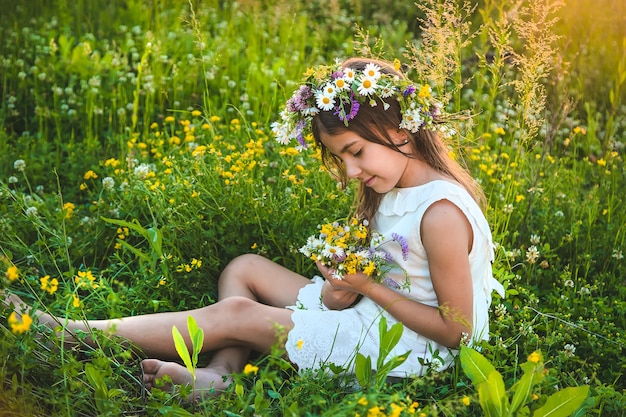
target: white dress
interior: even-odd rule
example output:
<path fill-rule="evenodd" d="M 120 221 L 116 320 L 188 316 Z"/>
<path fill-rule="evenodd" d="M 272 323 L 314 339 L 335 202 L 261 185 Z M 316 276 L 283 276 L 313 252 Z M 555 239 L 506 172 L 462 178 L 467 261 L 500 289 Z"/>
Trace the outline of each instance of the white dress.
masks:
<path fill-rule="evenodd" d="M 409 252 L 408 260 L 403 260 L 400 245 L 395 242 L 386 243 L 382 248 L 390 253 L 394 261 L 407 272 L 410 280 L 410 288 L 395 290 L 426 305 L 437 306 L 437 298 L 430 278 L 427 259 L 420 235 L 421 220 L 427 208 L 435 202 L 446 199 L 458 206 L 467 218 L 473 230 L 473 243 L 469 258 L 473 283 L 474 318 L 472 340 L 487 340 L 489 335 L 488 310 L 491 303 L 491 291 L 496 290 L 503 295 L 503 286 L 492 276 L 493 247 L 490 229 L 481 209 L 462 186 L 443 180 L 437 180 L 415 187 L 393 189 L 384 196 L 371 226 L 388 239 L 395 233 L 403 236 L 408 244 Z M 331 363 L 345 368 L 350 373 L 354 373 L 354 361 L 357 351 L 366 356 L 370 356 L 375 367 L 379 350 L 378 326 L 381 315 L 385 316 L 388 328 L 398 321 L 378 305 L 364 296 L 354 307 L 341 310 L 328 310 L 321 302 L 322 277 L 315 276 L 311 283 L 300 289 L 297 304 L 288 308 L 293 309 L 292 319 L 294 326 L 288 334 L 286 349 L 290 360 L 301 369 L 315 369 L 326 363 Z M 438 370 L 446 369 L 452 362 L 456 352 L 404 327 L 402 338 L 388 358 L 411 352 L 407 360 L 401 365 L 390 372 L 389 376 L 404 377 L 422 375 L 428 367 Z M 405 282 L 406 276 L 399 267 L 388 273 L 387 277 L 401 284 Z"/>

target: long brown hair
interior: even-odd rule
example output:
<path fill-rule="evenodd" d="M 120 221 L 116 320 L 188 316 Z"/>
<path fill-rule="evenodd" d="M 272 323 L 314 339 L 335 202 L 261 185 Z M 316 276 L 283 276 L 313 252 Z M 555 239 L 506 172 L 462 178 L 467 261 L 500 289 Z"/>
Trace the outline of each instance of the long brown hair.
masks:
<path fill-rule="evenodd" d="M 344 166 L 340 158 L 332 154 L 321 142 L 321 134 L 335 135 L 350 131 L 369 141 L 385 146 L 411 157 L 400 149 L 389 135 L 390 131 L 399 130 L 399 126 L 402 120 L 402 115 L 399 103 L 393 99 L 387 99 L 388 109 L 383 111 L 383 103 L 377 98 L 377 106 L 371 106 L 368 102 L 362 103 L 355 118 L 350 121 L 348 127 L 336 116 L 332 110 L 319 112 L 312 120 L 312 131 L 316 142 L 321 148 L 323 163 L 340 181 L 343 188 L 347 187 L 349 179 Z M 449 156 L 448 149 L 439 133 L 431 130 L 419 129 L 418 133 L 405 132 L 412 138 L 418 157 L 437 171 L 459 182 L 470 194 L 483 209 L 485 205 L 485 197 L 482 189 L 465 168 Z M 371 220 L 375 214 L 382 199 L 383 195 L 360 183 L 358 189 L 356 215 L 363 219 Z M 362 71 L 368 63 L 373 63 L 381 67 L 381 72 L 405 78 L 401 72 L 395 69 L 391 63 L 385 61 L 362 58 L 351 58 L 342 63 L 343 68 L 350 68 Z"/>

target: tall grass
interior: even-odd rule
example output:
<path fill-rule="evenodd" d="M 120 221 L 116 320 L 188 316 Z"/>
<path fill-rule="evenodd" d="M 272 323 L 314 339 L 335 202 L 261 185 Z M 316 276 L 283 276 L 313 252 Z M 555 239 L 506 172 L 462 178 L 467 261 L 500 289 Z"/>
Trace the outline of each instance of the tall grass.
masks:
<path fill-rule="evenodd" d="M 621 201 L 624 185 L 624 90 L 626 47 L 619 12 L 586 0 L 521 2 L 487 0 L 477 3 L 429 0 L 417 6 L 386 2 L 384 8 L 360 1 L 294 3 L 280 0 L 228 2 L 137 1 L 87 1 L 19 4 L 0 17 L 1 100 L 0 120 L 0 271 L 6 271 L 2 283 L 38 307 L 68 318 L 101 318 L 197 307 L 214 301 L 217 276 L 230 259 L 245 252 L 260 253 L 308 276 L 315 269 L 297 250 L 320 222 L 347 215 L 353 200 L 352 189 L 342 192 L 322 168 L 315 148 L 301 154 L 275 144 L 268 127 L 308 66 L 363 52 L 401 59 L 427 78 L 452 113 L 467 109 L 472 114 L 451 143 L 451 151 L 468 166 L 487 192 L 489 217 L 498 251 L 493 271 L 507 289 L 507 297 L 494 299 L 492 338 L 481 350 L 511 384 L 520 378 L 518 365 L 538 349 L 546 360 L 546 377 L 528 408 L 535 411 L 557 387 L 587 385 L 592 389 L 581 411 L 593 415 L 622 415 L 625 408 L 622 355 L 625 329 L 624 254 L 626 214 Z M 119 415 L 124 412 L 175 415 L 477 415 L 480 411 L 477 394 L 459 368 L 360 392 L 328 372 L 297 374 L 277 350 L 267 357 L 252 358 L 259 371 L 239 374 L 229 394 L 194 405 L 183 403 L 184 392 L 142 392 L 137 355 L 101 334 L 99 347 L 64 352 L 55 334 L 14 333 L 4 319 L 0 324 L 3 390 L 0 403 L 29 415 Z M 606 51 L 604 62 L 595 58 L 595 51 Z"/>

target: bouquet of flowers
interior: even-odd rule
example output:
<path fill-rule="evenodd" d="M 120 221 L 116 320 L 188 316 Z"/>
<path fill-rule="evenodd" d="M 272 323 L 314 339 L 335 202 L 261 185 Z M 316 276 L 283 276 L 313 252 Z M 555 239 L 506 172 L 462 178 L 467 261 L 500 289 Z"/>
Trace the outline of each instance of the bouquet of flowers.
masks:
<path fill-rule="evenodd" d="M 319 261 L 333 270 L 333 277 L 340 280 L 347 274 L 355 274 L 358 270 L 378 282 L 391 282 L 392 280 L 385 280 L 386 273 L 396 266 L 388 252 L 380 248 L 384 244 L 393 240 L 401 246 L 403 259 L 407 260 L 408 254 L 408 245 L 403 237 L 395 233 L 391 235 L 391 240 L 387 239 L 381 234 L 375 231 L 368 231 L 368 221 L 361 222 L 358 218 L 352 218 L 346 223 L 341 223 L 337 221 L 318 226 L 320 233 L 309 237 L 306 244 L 300 248 L 300 252 L 314 261 Z M 395 286 L 399 285 L 394 281 Z"/>

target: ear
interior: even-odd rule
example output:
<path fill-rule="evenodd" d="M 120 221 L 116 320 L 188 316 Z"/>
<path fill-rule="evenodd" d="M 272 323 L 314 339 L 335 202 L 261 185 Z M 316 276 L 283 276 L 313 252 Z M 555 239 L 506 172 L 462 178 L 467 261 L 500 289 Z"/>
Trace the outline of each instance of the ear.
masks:
<path fill-rule="evenodd" d="M 408 130 L 404 129 L 397 129 L 394 131 L 390 132 L 390 136 L 396 146 L 401 147 L 410 143 L 412 138 L 412 136 Z"/>

